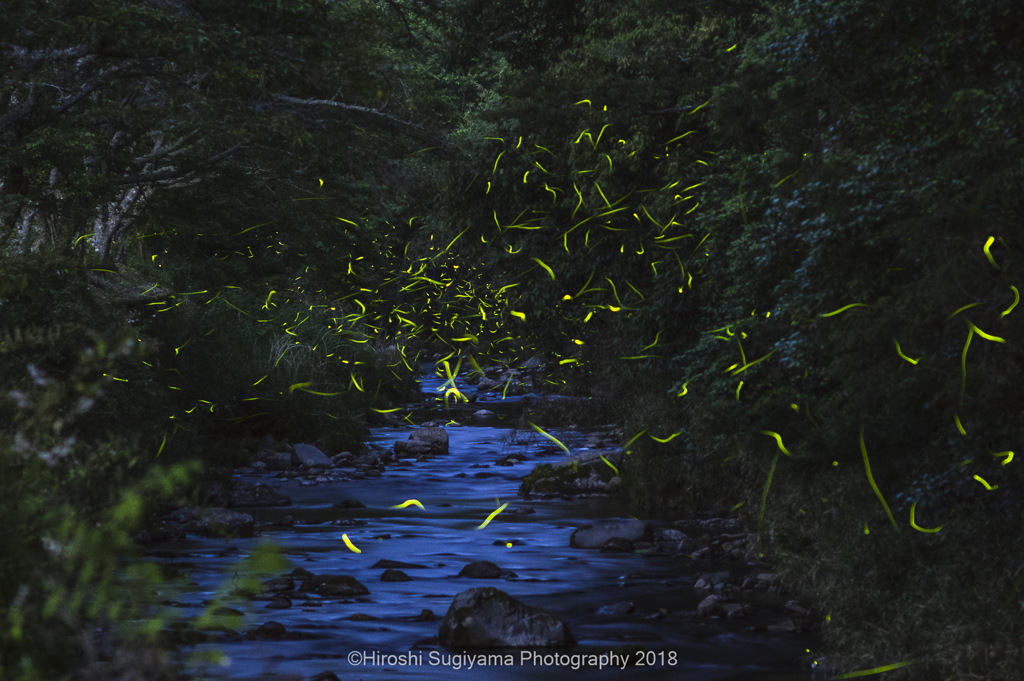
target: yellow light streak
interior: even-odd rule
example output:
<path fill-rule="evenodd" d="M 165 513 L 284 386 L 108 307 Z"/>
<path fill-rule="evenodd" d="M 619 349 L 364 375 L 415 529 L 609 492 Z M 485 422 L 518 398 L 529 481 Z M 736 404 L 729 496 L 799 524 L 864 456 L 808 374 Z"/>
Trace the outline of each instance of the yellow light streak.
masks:
<path fill-rule="evenodd" d="M 342 538 L 346 546 L 352 551 L 356 553 L 361 553 L 361 550 L 356 547 L 351 541 L 347 535 L 343 533 Z"/>
<path fill-rule="evenodd" d="M 502 504 L 499 508 L 492 512 L 482 524 L 475 529 L 479 530 L 485 528 L 490 522 L 508 506 L 508 501 L 507 503 Z"/>

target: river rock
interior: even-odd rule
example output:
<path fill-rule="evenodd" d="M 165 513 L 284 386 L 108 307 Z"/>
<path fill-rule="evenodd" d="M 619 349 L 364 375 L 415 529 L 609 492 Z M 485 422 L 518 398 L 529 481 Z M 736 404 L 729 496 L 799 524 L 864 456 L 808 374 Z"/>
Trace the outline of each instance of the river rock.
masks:
<path fill-rule="evenodd" d="M 635 605 L 629 601 L 620 601 L 620 602 L 602 607 L 597 612 L 597 614 L 608 615 L 620 615 L 629 614 L 635 612 Z"/>
<path fill-rule="evenodd" d="M 709 573 L 700 575 L 700 578 L 697 583 L 698 585 L 702 580 L 707 587 L 698 587 L 695 583 L 695 588 L 715 588 L 719 590 L 724 585 L 736 583 L 736 578 L 728 571 L 719 571 L 721 572 Z"/>
<path fill-rule="evenodd" d="M 339 677 L 335 673 L 331 671 L 324 671 L 306 679 L 306 681 L 340 681 Z"/>
<path fill-rule="evenodd" d="M 394 569 L 386 569 L 382 574 L 380 578 L 382 582 L 401 582 L 412 581 L 412 578 L 400 570 Z"/>
<path fill-rule="evenodd" d="M 623 455 L 621 450 L 611 449 L 589 451 L 585 450 L 573 452 L 571 456 L 554 464 L 542 464 L 536 467 L 523 481 L 518 492 L 521 497 L 531 493 L 567 493 L 590 492 L 608 492 L 610 482 L 618 476 L 611 466 L 621 467 Z M 613 491 L 621 485 L 620 480 L 610 486 Z"/>
<path fill-rule="evenodd" d="M 749 605 L 736 603 L 727 603 L 722 605 L 722 607 L 728 619 L 737 620 L 747 619 L 747 614 L 751 609 Z"/>
<path fill-rule="evenodd" d="M 348 509 L 367 508 L 362 502 L 352 499 L 347 499 L 334 503 L 336 504 L 331 505 L 336 508 Z"/>
<path fill-rule="evenodd" d="M 220 606 L 213 610 L 212 615 L 216 617 L 243 617 L 245 613 L 237 609 L 224 606 Z"/>
<path fill-rule="evenodd" d="M 205 495 L 204 506 L 210 506 L 225 507 L 230 505 L 230 473 L 227 485 L 221 481 L 210 481 L 205 486 Z"/>
<path fill-rule="evenodd" d="M 331 462 L 336 466 L 345 466 L 350 465 L 353 460 L 357 457 L 348 451 L 344 451 L 330 458 Z"/>
<path fill-rule="evenodd" d="M 658 540 L 665 542 L 679 542 L 686 538 L 686 535 L 679 531 L 674 529 L 662 529 L 658 534 Z"/>
<path fill-rule="evenodd" d="M 440 455 L 449 453 L 449 434 L 444 428 L 436 427 L 420 427 L 412 432 L 409 437 L 409 440 L 430 443 L 436 445 L 436 454 Z"/>
<path fill-rule="evenodd" d="M 803 621 L 796 619 L 788 619 L 766 627 L 767 631 L 778 633 L 800 633 L 804 631 L 805 627 Z"/>
<path fill-rule="evenodd" d="M 482 378 L 477 385 L 477 392 L 489 392 L 501 390 L 502 383 L 491 378 Z"/>
<path fill-rule="evenodd" d="M 295 587 L 294 579 L 290 576 L 284 576 L 263 581 L 264 591 L 271 592 L 292 591 Z"/>
<path fill-rule="evenodd" d="M 590 492 L 606 492 L 608 489 L 608 485 L 598 474 L 595 470 L 590 469 L 588 476 L 579 475 L 566 481 L 563 487 L 562 491 L 567 493 Z"/>
<path fill-rule="evenodd" d="M 494 416 L 494 412 L 487 410 L 483 409 L 477 411 L 472 414 L 472 417 L 478 419 L 485 419 Z"/>
<path fill-rule="evenodd" d="M 231 491 L 231 506 L 236 507 L 283 506 L 291 505 L 290 498 L 276 492 L 266 484 L 252 484 L 235 481 Z"/>
<path fill-rule="evenodd" d="M 275 621 L 268 621 L 261 625 L 250 633 L 256 638 L 273 639 L 282 638 L 286 633 L 286 629 L 283 624 Z"/>
<path fill-rule="evenodd" d="M 397 457 L 402 458 L 414 458 L 434 456 L 441 447 L 430 442 L 415 440 L 395 441 L 394 448 L 394 452 Z"/>
<path fill-rule="evenodd" d="M 650 542 L 653 538 L 653 529 L 651 525 L 643 521 L 630 519 L 631 520 L 613 520 L 597 522 L 591 525 L 587 525 L 574 531 L 570 538 L 570 546 L 574 548 L 603 548 L 609 539 L 616 538 L 626 539 L 632 542 L 643 541 Z"/>
<path fill-rule="evenodd" d="M 314 575 L 306 580 L 302 586 L 302 592 L 311 590 L 325 597 L 339 597 L 344 598 L 365 595 L 370 593 L 367 587 L 349 575 Z"/>
<path fill-rule="evenodd" d="M 610 463 L 618 468 L 621 464 L 624 456 L 621 450 L 613 448 L 603 449 L 583 450 L 574 452 L 568 457 L 554 464 L 555 468 L 570 467 L 575 463 L 581 476 L 589 476 L 591 469 L 603 479 L 607 480 L 615 476 L 615 471 L 607 464 Z"/>
<path fill-rule="evenodd" d="M 256 452 L 253 457 L 254 462 L 261 462 L 265 464 L 268 471 L 282 471 L 289 470 L 293 464 L 293 455 L 291 451 L 281 452 L 262 449 Z"/>
<path fill-rule="evenodd" d="M 536 369 L 540 367 L 543 363 L 543 358 L 539 355 L 535 355 L 524 362 L 520 364 L 520 368 L 528 370 L 532 369 Z"/>
<path fill-rule="evenodd" d="M 692 539 L 688 537 L 677 543 L 675 549 L 681 552 L 686 553 L 694 551 L 697 547 L 696 542 Z"/>
<path fill-rule="evenodd" d="M 545 610 L 524 604 L 508 594 L 493 587 L 473 588 L 456 595 L 443 620 L 438 633 L 438 640 L 442 645 L 460 647 L 571 647 L 576 644 L 566 624 L 558 618 Z"/>
<path fill-rule="evenodd" d="M 601 547 L 600 552 L 605 553 L 631 553 L 635 551 L 636 547 L 633 542 L 628 539 L 617 537 L 612 537 Z"/>
<path fill-rule="evenodd" d="M 708 617 L 712 615 L 718 615 L 726 612 L 722 606 L 722 596 L 713 595 L 709 595 L 700 602 L 697 609 L 698 615 L 702 617 Z"/>
<path fill-rule="evenodd" d="M 471 578 L 492 579 L 501 577 L 501 568 L 492 562 L 486 561 L 479 561 L 470 563 L 463 567 L 458 576 Z"/>
<path fill-rule="evenodd" d="M 290 599 L 282 595 L 274 598 L 265 608 L 272 609 L 289 609 L 292 607 L 292 603 Z"/>
<path fill-rule="evenodd" d="M 305 465 L 311 468 L 330 468 L 334 466 L 329 458 L 319 449 L 313 445 L 305 444 L 295 444 L 291 462 L 294 466 Z"/>
<path fill-rule="evenodd" d="M 426 568 L 427 566 L 386 559 L 381 559 L 371 566 L 373 568 L 392 568 L 396 569 L 401 568 L 407 569 Z"/>
<path fill-rule="evenodd" d="M 252 516 L 222 508 L 210 508 L 203 511 L 197 507 L 180 509 L 171 514 L 170 522 L 183 525 L 184 532 L 198 534 L 210 537 L 231 534 L 241 537 L 249 538 L 254 536 L 254 524 Z"/>

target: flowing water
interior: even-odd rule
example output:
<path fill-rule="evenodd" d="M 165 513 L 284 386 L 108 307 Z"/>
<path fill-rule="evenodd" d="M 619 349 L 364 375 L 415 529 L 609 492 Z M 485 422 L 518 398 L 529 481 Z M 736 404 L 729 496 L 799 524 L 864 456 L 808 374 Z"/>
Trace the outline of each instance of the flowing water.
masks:
<path fill-rule="evenodd" d="M 466 426 L 448 426 L 450 453 L 405 467 L 389 466 L 382 477 L 343 480 L 312 486 L 266 474 L 240 476 L 243 481 L 265 483 L 292 499 L 291 507 L 236 509 L 255 518 L 258 537 L 232 540 L 226 553 L 224 539 L 189 538 L 165 543 L 161 549 L 182 552 L 173 564 L 189 574 L 190 588 L 175 595 L 174 613 L 193 617 L 237 569 L 238 562 L 260 542 L 271 539 L 281 546 L 290 565 L 319 574 L 346 574 L 368 586 L 370 595 L 352 599 L 319 599 L 316 608 L 297 600 L 289 610 L 266 609 L 267 601 L 228 600 L 223 603 L 243 611 L 246 632 L 272 619 L 301 636 L 300 640 L 226 640 L 183 647 L 181 655 L 220 649 L 229 659 L 227 666 L 210 665 L 202 671 L 206 678 L 257 679 L 306 679 L 331 670 L 341 679 L 548 679 L 595 673 L 606 679 L 635 679 L 811 681 L 805 652 L 819 641 L 814 635 L 757 633 L 751 621 L 696 617 L 695 573 L 734 568 L 743 563 L 687 560 L 656 554 L 618 554 L 569 548 L 569 534 L 590 519 L 638 517 L 662 523 L 676 518 L 667 514 L 655 516 L 613 498 L 524 500 L 516 496 L 522 478 L 535 464 L 561 459 L 544 440 L 503 450 L 502 438 L 521 406 L 515 396 L 502 401 L 500 394 L 489 401 L 451 408 L 450 416 Z M 421 643 L 437 635 L 440 622 L 456 594 L 477 586 L 495 586 L 527 604 L 542 607 L 564 619 L 578 644 L 573 649 L 525 651 L 500 649 L 470 651 L 502 656 L 490 665 L 468 667 L 469 660 L 434 643 Z M 642 645 L 647 666 L 616 668 L 579 667 L 580 655 L 600 655 L 624 645 Z M 488 560 L 517 576 L 494 579 L 457 578 L 465 563 Z M 413 581 L 381 582 L 382 569 L 371 567 L 383 558 L 425 566 L 404 570 Z M 374 428 L 370 442 L 388 446 L 408 436 L 413 426 Z M 597 615 L 597 608 L 624 600 L 633 601 L 638 612 L 626 615 Z M 450 415 L 443 407 L 426 403 L 412 419 L 421 422 Z M 524 453 L 529 459 L 512 467 L 494 466 L 495 459 L 512 451 Z M 435 394 L 442 381 L 428 373 L 420 380 L 423 391 Z M 340 509 L 331 505 L 345 499 L 359 500 L 366 508 Z M 339 527 L 328 522 L 345 518 L 366 520 L 366 525 Z M 485 407 L 497 415 L 483 422 L 470 418 L 471 413 Z M 482 530 L 477 527 L 505 501 L 510 505 Z M 270 524 L 287 515 L 302 524 L 281 528 Z M 744 592 L 765 602 L 782 597 L 762 592 Z M 435 621 L 415 621 L 423 609 L 434 611 Z M 425 507 L 391 508 L 411 498 Z M 342 542 L 343 531 L 362 553 L 354 553 Z M 373 617 L 362 622 L 349 619 L 354 613 Z M 516 508 L 533 508 L 533 514 L 514 514 Z M 457 382 L 461 390 L 471 394 L 475 388 Z M 405 654 L 405 660 L 374 657 Z M 349 469 L 335 469 L 332 474 L 349 475 Z M 562 654 L 561 661 L 538 656 Z M 668 616 L 649 617 L 664 608 Z"/>

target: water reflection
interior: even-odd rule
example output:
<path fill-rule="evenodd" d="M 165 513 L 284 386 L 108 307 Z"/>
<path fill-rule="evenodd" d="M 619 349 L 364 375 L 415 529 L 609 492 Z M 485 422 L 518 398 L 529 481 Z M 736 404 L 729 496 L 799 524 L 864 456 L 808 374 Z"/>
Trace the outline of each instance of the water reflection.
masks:
<path fill-rule="evenodd" d="M 603 678 L 810 680 L 797 661 L 810 639 L 743 632 L 745 622 L 701 619 L 693 615 L 698 600 L 680 559 L 657 555 L 613 554 L 568 548 L 571 531 L 591 518 L 649 516 L 616 499 L 522 499 L 516 495 L 522 477 L 537 463 L 561 458 L 544 439 L 516 448 L 528 458 L 513 466 L 493 466 L 502 453 L 502 438 L 518 410 L 519 396 L 508 399 L 422 412 L 412 418 L 421 422 L 445 416 L 466 425 L 448 427 L 450 454 L 406 467 L 390 466 L 382 477 L 349 480 L 304 487 L 296 480 L 243 475 L 242 480 L 267 483 L 293 500 L 289 507 L 242 509 L 255 517 L 258 532 L 282 546 L 291 565 L 319 574 L 348 574 L 370 588 L 367 596 L 349 599 L 311 599 L 281 610 L 266 609 L 267 601 L 226 603 L 245 612 L 244 631 L 273 619 L 302 640 L 243 640 L 185 648 L 185 653 L 220 649 L 230 658 L 230 666 L 208 668 L 208 677 L 306 679 L 330 670 L 340 678 L 381 679 L 545 679 L 596 672 Z M 565 658 L 522 657 L 524 651 L 488 649 L 466 653 L 496 656 L 494 664 L 470 662 L 435 644 L 419 643 L 436 636 L 440 622 L 455 595 L 471 587 L 493 585 L 527 604 L 543 607 L 565 619 L 579 645 L 569 650 L 534 651 L 538 655 L 559 653 Z M 181 615 L 194 615 L 262 538 L 232 540 L 236 553 L 224 553 L 224 540 L 190 539 L 171 543 L 163 548 L 186 551 L 193 590 L 178 597 Z M 610 664 L 609 651 L 630 644 L 642 646 L 653 666 L 626 667 Z M 488 580 L 457 578 L 464 564 L 483 560 L 494 562 L 509 576 Z M 382 568 L 373 566 L 383 558 L 424 566 L 404 569 L 412 581 L 381 582 Z M 374 428 L 371 441 L 386 447 L 409 436 L 412 426 Z M 637 612 L 629 615 L 598 615 L 597 608 L 624 600 L 633 601 Z M 422 380 L 423 391 L 430 394 L 445 381 L 427 373 Z M 499 504 L 508 502 L 510 506 L 483 529 L 476 529 Z M 487 423 L 474 422 L 470 414 L 483 407 L 496 413 Z M 366 508 L 341 509 L 331 506 L 342 499 L 358 499 Z M 270 525 L 286 515 L 294 517 L 293 528 Z M 339 527 L 330 522 L 355 518 L 367 524 Z M 408 499 L 417 499 L 424 507 L 391 508 Z M 362 552 L 355 554 L 342 543 L 343 531 Z M 430 609 L 438 619 L 423 622 L 422 610 Z M 608 659 L 600 670 L 585 661 Z M 468 393 L 473 389 L 457 379 L 458 388 Z"/>

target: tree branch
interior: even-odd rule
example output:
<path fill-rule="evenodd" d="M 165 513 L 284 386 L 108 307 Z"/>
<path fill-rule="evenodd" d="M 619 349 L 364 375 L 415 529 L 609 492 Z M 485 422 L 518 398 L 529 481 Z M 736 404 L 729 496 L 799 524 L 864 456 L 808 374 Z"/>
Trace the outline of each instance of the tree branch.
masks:
<path fill-rule="evenodd" d="M 406 28 L 408 34 L 413 43 L 418 47 L 422 47 L 416 39 L 412 32 L 410 27 L 401 9 L 394 0 L 387 0 L 388 4 L 397 12 Z"/>
<path fill-rule="evenodd" d="M 665 115 L 681 113 L 690 111 L 695 107 L 691 106 L 682 107 L 668 108 L 654 111 L 646 110 L 641 110 L 641 113 L 647 115 Z"/>
<path fill-rule="evenodd" d="M 284 95 L 276 94 L 274 98 L 281 101 L 306 106 L 329 106 L 355 112 L 368 114 L 382 118 L 398 125 L 416 128 L 422 130 L 421 126 L 400 119 L 390 114 L 384 113 L 380 110 L 328 100 L 300 99 Z"/>
<path fill-rule="evenodd" d="M 385 120 L 395 125 L 413 129 L 420 132 L 429 137 L 436 140 L 436 135 L 425 129 L 421 126 L 375 109 L 328 100 L 316 99 L 300 99 L 284 95 L 276 94 L 272 96 L 278 101 L 305 106 L 325 106 L 338 108 L 349 111 L 371 115 Z M 454 145 L 442 135 L 440 141 L 445 150 L 450 151 Z"/>
<path fill-rule="evenodd" d="M 13 60 L 26 67 L 44 60 L 60 60 L 75 59 L 96 52 L 91 45 L 78 45 L 63 49 L 47 49 L 30 52 L 25 47 L 14 46 L 8 51 Z"/>
<path fill-rule="evenodd" d="M 167 180 L 179 180 L 215 164 L 243 146 L 249 140 L 243 140 L 226 150 L 188 168 L 179 169 L 171 168 L 151 173 L 129 176 L 116 180 L 114 184 L 123 185 L 163 182 Z"/>

